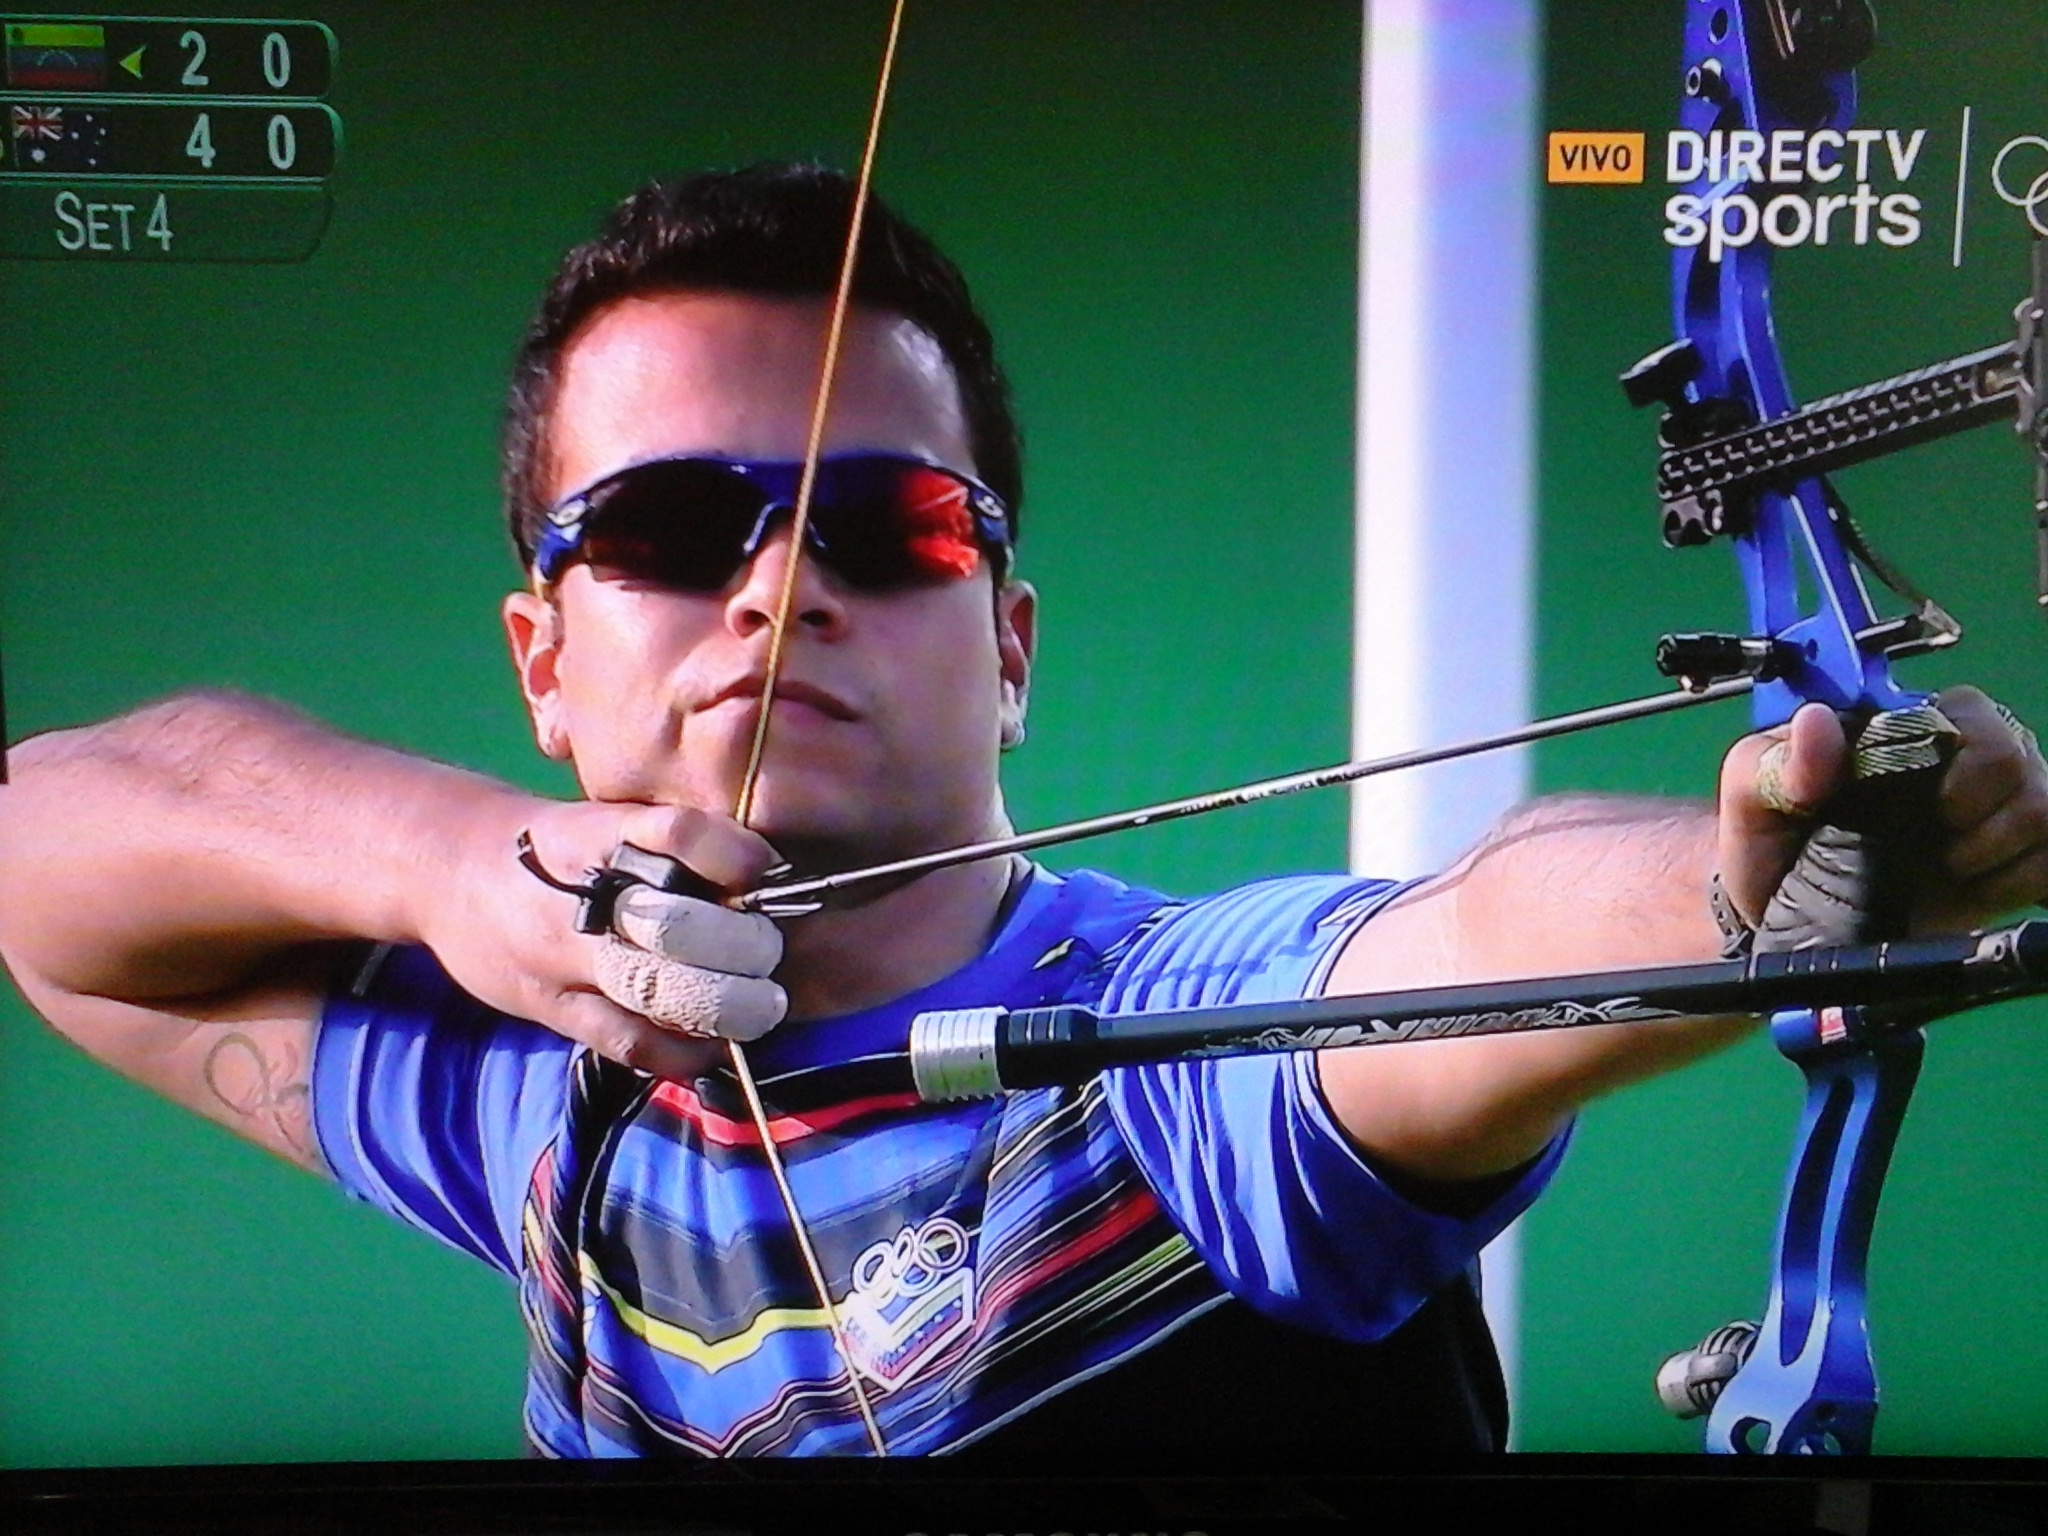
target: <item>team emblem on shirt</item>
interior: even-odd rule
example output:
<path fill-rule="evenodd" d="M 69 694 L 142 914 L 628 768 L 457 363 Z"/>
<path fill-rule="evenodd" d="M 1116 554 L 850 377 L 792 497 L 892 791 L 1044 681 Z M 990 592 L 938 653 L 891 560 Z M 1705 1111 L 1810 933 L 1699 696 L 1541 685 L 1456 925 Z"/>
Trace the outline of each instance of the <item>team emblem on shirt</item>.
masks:
<path fill-rule="evenodd" d="M 956 1221 L 936 1216 L 918 1226 L 905 1225 L 893 1238 L 880 1241 L 863 1250 L 852 1266 L 852 1291 L 843 1308 L 843 1325 L 856 1370 L 888 1391 L 911 1379 L 920 1368 L 971 1327 L 974 1316 L 974 1276 L 971 1239 Z"/>

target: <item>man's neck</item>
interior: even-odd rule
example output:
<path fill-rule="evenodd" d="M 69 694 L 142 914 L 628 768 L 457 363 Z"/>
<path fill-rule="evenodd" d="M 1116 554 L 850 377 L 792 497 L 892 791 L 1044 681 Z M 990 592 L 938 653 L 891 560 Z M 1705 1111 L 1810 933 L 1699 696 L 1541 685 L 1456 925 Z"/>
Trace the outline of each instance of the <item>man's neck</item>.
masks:
<path fill-rule="evenodd" d="M 775 977 L 788 990 L 792 1020 L 835 1017 L 886 1003 L 949 975 L 981 954 L 991 939 L 1019 862 L 1013 859 L 992 859 L 931 873 L 862 905 L 826 910 L 785 924 L 785 955 Z"/>

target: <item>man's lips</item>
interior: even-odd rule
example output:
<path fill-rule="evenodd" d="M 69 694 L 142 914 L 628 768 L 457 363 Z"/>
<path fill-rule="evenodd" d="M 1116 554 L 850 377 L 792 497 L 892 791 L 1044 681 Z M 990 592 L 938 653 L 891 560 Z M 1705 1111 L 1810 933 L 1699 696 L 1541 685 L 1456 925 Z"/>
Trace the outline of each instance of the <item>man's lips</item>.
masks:
<path fill-rule="evenodd" d="M 834 694 L 806 682 L 786 678 L 777 680 L 774 702 L 802 704 L 833 719 L 850 722 L 859 719 L 858 711 Z M 764 691 L 764 679 L 750 676 L 732 682 L 710 697 L 699 709 L 710 710 L 724 703 L 759 699 Z"/>

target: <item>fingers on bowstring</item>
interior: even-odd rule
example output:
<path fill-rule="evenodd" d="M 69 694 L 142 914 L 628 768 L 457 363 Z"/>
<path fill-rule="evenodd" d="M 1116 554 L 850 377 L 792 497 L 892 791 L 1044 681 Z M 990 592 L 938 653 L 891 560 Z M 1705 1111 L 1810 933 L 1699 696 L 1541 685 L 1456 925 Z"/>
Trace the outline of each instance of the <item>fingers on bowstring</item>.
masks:
<path fill-rule="evenodd" d="M 767 977 L 781 961 L 783 936 L 771 920 L 757 914 L 741 912 L 689 897 L 675 895 L 644 886 L 634 886 L 620 894 L 614 910 L 614 926 L 619 935 L 640 948 L 692 966 L 749 977 Z"/>
<path fill-rule="evenodd" d="M 670 1081 L 688 1081 L 705 1074 L 724 1054 L 718 1042 L 681 1035 L 655 1024 L 594 991 L 577 989 L 562 994 L 550 1011 L 549 1026 L 621 1065 Z"/>
<path fill-rule="evenodd" d="M 782 958 L 782 933 L 766 918 L 639 886 L 621 894 L 614 915 L 615 930 L 598 954 L 595 975 L 601 990 L 614 1002 L 669 1029 L 696 1036 L 717 1036 L 749 1042 L 778 1024 L 788 1008 L 784 990 L 767 978 Z"/>
<path fill-rule="evenodd" d="M 757 1039 L 780 1022 L 787 1009 L 787 996 L 778 984 L 760 977 L 733 974 L 671 959 L 613 935 L 606 938 L 596 961 L 596 980 L 604 996 L 616 1005 L 665 1028 L 695 1038 Z"/>
<path fill-rule="evenodd" d="M 622 823 L 623 840 L 643 849 L 675 858 L 721 890 L 736 891 L 752 887 L 781 860 L 772 846 L 758 834 L 727 817 L 692 807 L 649 806 L 634 810 Z"/>

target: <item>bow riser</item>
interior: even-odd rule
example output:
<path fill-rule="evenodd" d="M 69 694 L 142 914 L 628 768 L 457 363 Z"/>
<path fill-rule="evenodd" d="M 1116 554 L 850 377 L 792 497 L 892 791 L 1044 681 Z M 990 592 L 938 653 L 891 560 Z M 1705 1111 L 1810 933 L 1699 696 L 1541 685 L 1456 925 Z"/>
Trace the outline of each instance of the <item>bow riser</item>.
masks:
<path fill-rule="evenodd" d="M 1863 1453 L 1869 1451 L 1879 1395 L 1866 1322 L 1864 1277 L 1869 1239 L 1883 1178 L 1918 1071 L 1923 1041 L 1914 1029 L 1872 1046 L 1854 1013 L 1800 1010 L 1775 1016 L 1773 1036 L 1806 1076 L 1807 1098 L 1781 1210 L 1769 1303 L 1755 1347 L 1716 1401 L 1706 1434 L 1710 1452 Z M 1733 538 L 1753 636 L 1770 641 L 1776 675 L 1761 678 L 1752 706 L 1759 729 L 1782 724 L 1804 703 L 1818 701 L 1857 719 L 1922 702 L 1894 682 L 1881 628 L 1826 483 L 1815 474 L 1789 484 L 1736 487 L 1701 498 L 1693 518 L 1667 519 L 1667 541 L 1692 544 L 1722 532 Z M 1854 65 L 1868 45 L 1867 11 L 1859 1 L 1791 9 L 1780 0 L 1710 3 L 1687 4 L 1680 126 L 1702 137 L 1748 130 L 1767 143 L 1778 130 L 1846 132 L 1855 117 Z M 1791 415 L 1797 408 L 1773 328 L 1770 241 L 1754 239 L 1742 245 L 1680 247 L 1673 254 L 1673 313 L 1695 377 L 1665 427 L 1667 448 Z M 1704 204 L 1742 195 L 1764 205 L 1773 191 L 1732 176 L 1714 183 L 1709 166 L 1687 190 Z"/>
<path fill-rule="evenodd" d="M 1885 655 L 1865 652 L 1857 637 L 1877 626 L 1878 618 L 1832 519 L 1825 488 L 1817 477 L 1803 480 L 1789 491 L 1764 489 L 1722 509 L 1726 529 L 1734 535 L 1753 635 L 1774 637 L 1796 647 L 1799 658 L 1786 677 L 1761 683 L 1753 704 L 1758 727 L 1777 725 L 1810 699 L 1844 710 L 1897 708 L 1917 700 L 1893 684 Z M 1847 68 L 1802 78 L 1797 49 L 1791 60 L 1777 59 L 1768 5 L 1692 4 L 1687 7 L 1680 124 L 1703 138 L 1746 130 L 1768 137 L 1781 129 L 1845 131 L 1855 119 L 1855 76 Z M 1766 422 L 1796 409 L 1772 321 L 1771 243 L 1758 239 L 1719 251 L 1707 242 L 1674 250 L 1674 324 L 1678 335 L 1693 342 L 1701 366 L 1688 396 L 1701 410 L 1739 411 L 1748 422 Z M 1702 202 L 1751 192 L 1743 180 L 1709 181 L 1709 166 L 1686 190 Z M 1793 113 L 1825 104 L 1820 117 Z"/>

